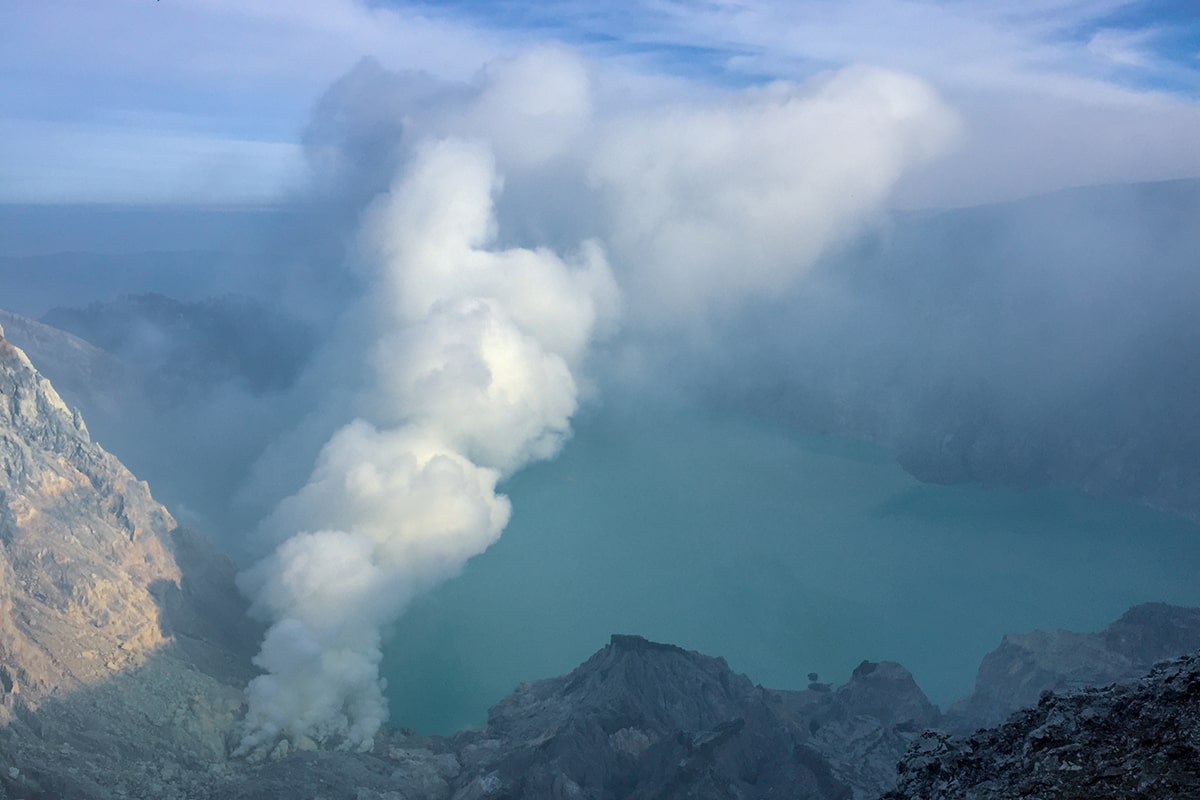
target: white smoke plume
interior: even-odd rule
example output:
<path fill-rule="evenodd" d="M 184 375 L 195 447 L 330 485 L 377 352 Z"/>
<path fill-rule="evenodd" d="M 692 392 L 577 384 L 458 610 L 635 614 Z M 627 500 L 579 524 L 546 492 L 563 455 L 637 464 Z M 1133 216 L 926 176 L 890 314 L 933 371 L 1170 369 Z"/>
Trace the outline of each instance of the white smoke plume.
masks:
<path fill-rule="evenodd" d="M 378 335 L 369 357 L 374 378 L 363 401 L 364 415 L 339 430 L 323 449 L 308 485 L 278 506 L 267 526 L 294 535 L 242 577 L 256 614 L 272 623 L 256 662 L 267 673 L 251 682 L 243 752 L 270 745 L 281 737 L 367 748 L 384 719 L 386 706 L 379 674 L 381 634 L 416 594 L 454 574 L 498 537 L 510 517 L 509 500 L 495 492 L 498 480 L 532 460 L 552 457 L 562 444 L 578 402 L 577 371 L 593 333 L 616 314 L 616 288 L 600 249 L 587 243 L 571 262 L 545 250 L 493 249 L 492 197 L 498 183 L 490 153 L 481 145 L 448 139 L 423 148 L 402 180 L 371 211 L 364 232 L 366 257 L 377 265 L 372 308 Z"/>
<path fill-rule="evenodd" d="M 633 309 L 632 332 L 687 327 L 690 321 L 784 289 L 822 252 L 874 213 L 902 172 L 941 150 L 954 134 L 954 117 L 922 83 L 904 76 L 858 68 L 825 77 L 811 86 L 781 85 L 689 95 L 677 83 L 621 74 L 600 76 L 573 53 L 546 47 L 487 68 L 474 86 L 431 86 L 429 81 L 361 65 L 322 101 L 314 164 L 342 197 L 370 197 L 379 170 L 400 168 L 396 183 L 369 202 L 354 259 L 366 266 L 369 299 L 355 310 L 355 328 L 369 331 L 369 345 L 339 355 L 362 361 L 367 375 L 344 425 L 325 443 L 307 484 L 278 505 L 262 526 L 281 545 L 241 577 L 255 614 L 271 625 L 256 662 L 266 672 L 250 684 L 241 753 L 262 752 L 279 740 L 367 749 L 387 714 L 380 669 L 382 635 L 415 596 L 452 576 L 499 537 L 511 512 L 496 483 L 529 462 L 553 457 L 568 437 L 591 342 L 613 330 L 620 302 Z M 511 246 L 520 240 L 584 242 L 567 258 L 548 248 Z"/>

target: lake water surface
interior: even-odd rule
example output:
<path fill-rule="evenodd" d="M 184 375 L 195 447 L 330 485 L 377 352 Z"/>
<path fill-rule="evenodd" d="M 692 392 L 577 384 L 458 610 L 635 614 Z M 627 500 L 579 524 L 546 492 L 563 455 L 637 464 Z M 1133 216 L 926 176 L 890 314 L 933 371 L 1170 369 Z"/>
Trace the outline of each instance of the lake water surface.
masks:
<path fill-rule="evenodd" d="M 661 411 L 636 416 L 611 412 L 587 419 L 556 461 L 531 466 L 506 484 L 515 512 L 500 542 L 468 564 L 462 575 L 415 604 L 397 626 L 384 659 L 393 723 L 431 734 L 484 723 L 487 709 L 522 681 L 565 673 L 607 643 L 610 633 L 634 633 L 719 656 L 763 686 L 801 689 L 812 672 L 840 684 L 862 659 L 901 661 L 933 700 L 943 706 L 970 691 L 979 659 L 1007 633 L 1042 628 L 1098 630 L 1136 603 L 1154 600 L 1200 606 L 1200 526 L 1134 506 L 1096 501 L 1069 491 L 1028 491 L 923 485 L 903 472 L 886 452 L 870 446 L 792 432 L 755 421 Z"/>

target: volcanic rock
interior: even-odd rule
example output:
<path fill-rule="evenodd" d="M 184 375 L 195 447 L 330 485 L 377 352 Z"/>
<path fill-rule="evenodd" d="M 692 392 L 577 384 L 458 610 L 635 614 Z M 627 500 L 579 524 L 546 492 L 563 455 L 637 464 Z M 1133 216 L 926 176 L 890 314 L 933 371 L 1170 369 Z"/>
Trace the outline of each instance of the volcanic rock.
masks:
<path fill-rule="evenodd" d="M 208 765 L 224 760 L 227 732 L 241 710 L 241 685 L 253 673 L 248 661 L 259 632 L 245 618 L 232 583 L 233 566 L 196 534 L 179 529 L 170 515 L 123 465 L 91 440 L 85 424 L 0 330 L 0 681 L 0 762 L 10 766 L 0 777 L 0 796 L 111 796 L 115 765 L 128 775 L 183 762 Z"/>
<path fill-rule="evenodd" d="M 632 636 L 620 636 L 567 676 L 525 684 L 491 710 L 486 731 L 462 736 L 464 760 L 470 778 L 460 784 L 455 800 L 486 796 L 554 798 L 761 798 L 785 795 L 818 798 L 850 798 L 852 789 L 834 776 L 828 760 L 809 744 L 810 732 L 766 691 L 731 671 L 724 661 Z"/>
<path fill-rule="evenodd" d="M 963 733 L 998 724 L 1014 711 L 1037 703 L 1043 692 L 1059 692 L 1106 685 L 1144 675 L 1155 663 L 1200 649 L 1200 609 L 1179 607 L 1160 603 L 1136 605 L 1100 633 L 1080 633 L 1058 630 L 1006 635 L 998 648 L 985 656 L 979 668 L 974 692 L 948 710 L 945 725 L 950 732 Z"/>
<path fill-rule="evenodd" d="M 995 800 L 1018 797 L 1039 800 L 1066 798 L 1183 800 L 1200 796 L 1200 655 L 1193 655 L 1159 666 L 1142 680 L 1062 695 L 1047 694 L 1036 707 L 1015 714 L 1005 724 L 959 740 L 933 731 L 922 736 L 899 766 L 900 774 L 898 789 L 885 795 L 886 800 Z"/>
<path fill-rule="evenodd" d="M 896 784 L 896 766 L 914 740 L 923 732 L 940 724 L 940 714 L 916 684 L 909 672 L 898 663 L 864 661 L 854 670 L 847 684 L 831 691 L 777 692 L 779 699 L 796 713 L 812 734 L 811 745 L 829 761 L 836 776 L 851 786 L 855 800 L 873 799 Z"/>

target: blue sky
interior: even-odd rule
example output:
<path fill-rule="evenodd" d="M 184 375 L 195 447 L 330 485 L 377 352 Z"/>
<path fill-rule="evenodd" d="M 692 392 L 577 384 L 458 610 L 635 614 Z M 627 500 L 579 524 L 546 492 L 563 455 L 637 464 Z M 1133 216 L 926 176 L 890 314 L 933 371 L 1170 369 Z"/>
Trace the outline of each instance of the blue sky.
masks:
<path fill-rule="evenodd" d="M 535 32 L 612 54 L 633 53 L 645 55 L 666 69 L 729 79 L 779 77 L 776 70 L 739 69 L 738 62 L 791 63 L 781 72 L 800 73 L 813 68 L 838 66 L 847 59 L 874 60 L 882 56 L 892 64 L 918 61 L 922 50 L 931 55 L 950 55 L 955 49 L 950 35 L 973 28 L 984 40 L 1039 43 L 1049 51 L 1059 49 L 1064 68 L 1074 49 L 1091 54 L 1091 64 L 1077 64 L 1077 71 L 1134 88 L 1200 93 L 1200 4 L 1187 0 L 997 3 L 978 0 L 942 0 L 938 2 L 847 2 L 820 0 L 792 3 L 738 2 L 646 2 L 604 5 L 573 0 L 546 0 L 542 2 L 451 0 L 420 5 L 432 13 L 452 13 L 479 26 L 518 33 Z M 819 43 L 805 29 L 829 38 Z"/>
<path fill-rule="evenodd" d="M 264 202 L 303 181 L 303 155 L 298 143 L 312 106 L 325 87 L 367 54 L 393 69 L 421 70 L 445 78 L 468 81 L 485 63 L 547 39 L 563 40 L 603 64 L 647 74 L 668 73 L 691 83 L 696 90 L 777 79 L 799 80 L 853 62 L 904 70 L 930 82 L 966 119 L 968 136 L 956 156 L 900 189 L 899 204 L 938 205 L 980 202 L 1087 183 L 1200 176 L 1200 14 L 1194 0 L 972 0 L 814 0 L 784 4 L 767 0 L 640 0 L 619 5 L 585 0 L 408 3 L 355 0 L 106 0 L 57 0 L 53 3 L 13 2 L 0 6 L 0 29 L 7 31 L 0 69 L 0 202 Z"/>

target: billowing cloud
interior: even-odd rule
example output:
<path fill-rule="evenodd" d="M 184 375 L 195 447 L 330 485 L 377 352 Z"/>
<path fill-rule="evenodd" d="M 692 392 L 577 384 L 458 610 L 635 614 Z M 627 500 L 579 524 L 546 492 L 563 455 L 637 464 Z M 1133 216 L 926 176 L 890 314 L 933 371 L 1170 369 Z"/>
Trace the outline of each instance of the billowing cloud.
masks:
<path fill-rule="evenodd" d="M 781 292 L 829 245 L 848 236 L 869 215 L 878 210 L 903 172 L 943 151 L 956 134 L 956 120 L 927 86 L 911 77 L 856 66 L 803 85 L 783 82 L 741 90 L 706 104 L 681 103 L 619 119 L 605 129 L 589 172 L 609 203 L 614 247 L 634 267 L 628 277 L 640 289 L 631 294 L 653 304 L 643 315 L 693 320 L 711 311 L 731 310 L 750 297 Z"/>
<path fill-rule="evenodd" d="M 632 72 L 701 76 L 717 85 L 809 78 L 822 71 L 864 62 L 918 76 L 967 109 L 968 131 L 962 155 L 924 179 L 912 178 L 903 185 L 897 201 L 912 206 L 986 202 L 1081 184 L 1200 175 L 1200 158 L 1191 144 L 1197 125 L 1196 10 L 1136 0 L 1037 0 L 1019 5 L 910 0 L 785 3 L 745 0 L 735 3 L 700 3 L 683 0 L 602 4 L 586 0 L 493 4 L 311 0 L 282 6 L 262 0 L 146 4 L 140 0 L 116 0 L 103 4 L 64 0 L 53 5 L 21 4 L 0 8 L 0 26 L 10 34 L 0 65 L 10 77 L 0 89 L 0 191 L 6 200 L 261 200 L 296 177 L 295 140 L 316 91 L 365 55 L 387 68 L 425 74 L 430 80 L 468 82 L 484 65 L 501 63 L 549 35 Z M 555 149 L 574 134 L 588 106 L 577 74 L 546 69 L 553 63 L 536 57 L 490 81 L 491 100 L 479 103 L 475 131 L 485 131 L 501 161 Z M 164 161 L 160 172 L 130 167 L 115 140 L 132 140 Z M 1024 168 L 1013 176 L 985 157 L 995 142 L 1014 142 Z M 1115 158 L 1103 132 L 1115 128 L 1130 146 Z M 535 78 L 545 93 L 533 98 L 518 87 Z M 159 175 L 186 176 L 165 192 Z M 518 122 L 539 115 L 543 123 L 534 131 Z M 57 174 L 49 189 L 38 177 Z"/>
<path fill-rule="evenodd" d="M 621 305 L 634 338 L 665 327 L 684 329 L 788 286 L 823 252 L 876 212 L 903 171 L 941 151 L 953 137 L 956 120 L 929 89 L 911 77 L 857 67 L 809 83 L 680 94 L 670 82 L 606 73 L 563 47 L 541 47 L 491 64 L 469 84 L 433 81 L 363 62 L 319 103 L 311 146 L 319 179 L 336 188 L 334 196 L 358 209 L 358 233 L 346 261 L 366 287 L 319 362 L 339 376 L 333 383 L 358 387 L 323 414 L 344 419 L 321 449 L 307 482 L 277 505 L 261 526 L 275 550 L 241 577 L 256 615 L 271 625 L 257 662 L 266 673 L 251 683 L 242 753 L 263 752 L 278 740 L 366 748 L 386 714 L 379 669 L 383 633 L 415 596 L 452 576 L 499 537 L 511 510 L 497 483 L 529 462 L 553 457 L 567 440 L 584 388 L 592 343 L 614 331 Z M 397 174 L 389 188 L 378 187 L 380 170 Z M 624 94 L 613 87 L 634 80 L 637 91 Z"/>

